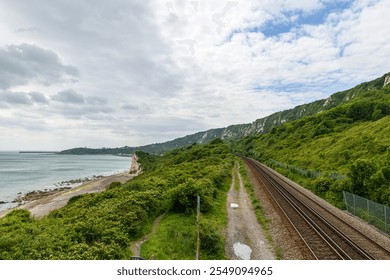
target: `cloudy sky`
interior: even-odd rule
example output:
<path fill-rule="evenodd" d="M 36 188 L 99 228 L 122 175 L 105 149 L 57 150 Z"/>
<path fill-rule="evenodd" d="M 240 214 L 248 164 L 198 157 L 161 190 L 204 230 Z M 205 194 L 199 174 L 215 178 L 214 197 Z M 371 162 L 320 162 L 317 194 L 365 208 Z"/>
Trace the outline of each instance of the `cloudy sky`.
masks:
<path fill-rule="evenodd" d="M 135 146 L 165 141 L 200 131 L 234 124 L 250 122 L 275 112 L 326 97 L 332 93 L 378 77 L 390 71 L 390 0 L 298 0 L 267 0 L 249 1 L 201 0 L 197 1 L 169 0 L 11 0 L 0 0 L 0 150 L 36 149 L 41 150 L 60 150 L 79 146 L 104 147 Z"/>

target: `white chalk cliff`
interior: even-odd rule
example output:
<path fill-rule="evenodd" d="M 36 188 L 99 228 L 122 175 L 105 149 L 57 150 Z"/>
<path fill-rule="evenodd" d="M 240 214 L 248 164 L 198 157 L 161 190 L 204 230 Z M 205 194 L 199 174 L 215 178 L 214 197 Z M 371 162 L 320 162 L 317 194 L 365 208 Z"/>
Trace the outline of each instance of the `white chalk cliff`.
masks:
<path fill-rule="evenodd" d="M 385 77 L 385 79 L 383 87 L 388 86 L 386 85 L 390 84 L 390 75 L 389 75 Z"/>
<path fill-rule="evenodd" d="M 138 158 L 136 154 L 133 154 L 132 159 L 131 166 L 129 172 L 130 174 L 139 175 L 142 171 L 142 169 L 139 163 L 138 162 Z"/>

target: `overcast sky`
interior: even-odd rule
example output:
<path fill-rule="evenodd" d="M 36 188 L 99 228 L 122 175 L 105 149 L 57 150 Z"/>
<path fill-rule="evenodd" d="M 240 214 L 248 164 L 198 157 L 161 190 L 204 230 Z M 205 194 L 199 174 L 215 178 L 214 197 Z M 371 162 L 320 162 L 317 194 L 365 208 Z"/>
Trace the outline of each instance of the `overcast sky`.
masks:
<path fill-rule="evenodd" d="M 75 147 L 107 147 L 136 146 L 165 141 L 200 131 L 235 124 L 251 122 L 272 113 L 326 97 L 332 93 L 378 77 L 390 71 L 390 1 L 363 0 L 359 1 L 303 0 L 214 1 L 208 0 L 193 1 L 133 0 L 0 0 L 0 150 L 36 149 L 41 150 L 59 150 Z"/>

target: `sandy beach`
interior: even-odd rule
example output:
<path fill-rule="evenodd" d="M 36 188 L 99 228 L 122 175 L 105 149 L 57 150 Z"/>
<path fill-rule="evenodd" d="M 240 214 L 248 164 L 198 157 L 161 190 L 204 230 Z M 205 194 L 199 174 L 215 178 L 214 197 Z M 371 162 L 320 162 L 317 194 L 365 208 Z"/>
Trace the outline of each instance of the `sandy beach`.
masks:
<path fill-rule="evenodd" d="M 138 173 L 130 174 L 126 172 L 103 177 L 99 177 L 98 179 L 84 183 L 77 187 L 65 190 L 62 190 L 50 195 L 34 200 L 28 202 L 10 209 L 5 210 L 0 212 L 0 218 L 3 217 L 13 210 L 16 209 L 24 209 L 29 210 L 34 218 L 39 218 L 43 217 L 47 215 L 52 211 L 60 208 L 66 205 L 70 198 L 79 195 L 87 193 L 91 193 L 100 192 L 104 190 L 113 182 L 119 182 L 124 183 L 135 177 Z"/>

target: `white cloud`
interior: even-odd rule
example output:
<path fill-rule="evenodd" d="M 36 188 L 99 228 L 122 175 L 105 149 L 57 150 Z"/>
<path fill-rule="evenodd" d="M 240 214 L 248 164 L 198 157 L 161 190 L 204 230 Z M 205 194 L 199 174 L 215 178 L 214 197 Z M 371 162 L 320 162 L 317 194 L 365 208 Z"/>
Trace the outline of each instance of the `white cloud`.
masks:
<path fill-rule="evenodd" d="M 35 45 L 28 44 L 14 45 L 10 44 L 0 48 L 0 89 L 8 89 L 15 86 L 28 84 L 31 82 L 36 82 L 41 84 L 48 85 L 62 81 L 71 77 L 78 77 L 78 71 L 75 67 L 63 64 L 55 53 L 49 50 L 44 49 Z"/>
<path fill-rule="evenodd" d="M 52 97 L 52 100 L 57 101 L 64 103 L 71 104 L 81 104 L 85 103 L 85 100 L 83 95 L 71 89 L 69 89 L 62 91 L 57 93 L 57 94 Z"/>
<path fill-rule="evenodd" d="M 28 94 L 21 92 L 2 92 L 0 96 L 0 101 L 2 101 L 11 105 L 16 105 L 20 104 L 27 105 L 32 104 L 32 102 L 28 95 Z"/>
<path fill-rule="evenodd" d="M 48 104 L 49 102 L 49 101 L 45 95 L 39 92 L 31 92 L 27 95 L 29 95 L 33 102 L 44 104 Z"/>
<path fill-rule="evenodd" d="M 205 129 L 252 121 L 273 112 L 325 97 L 330 94 L 381 75 L 390 70 L 390 35 L 388 31 L 390 8 L 389 1 L 354 0 L 348 9 L 335 9 L 318 24 L 304 23 L 303 18 L 325 12 L 327 5 L 336 5 L 327 0 L 229 1 L 173 1 L 144 0 L 132 1 L 40 1 L 33 4 L 26 0 L 4 2 L 0 3 L 1 31 L 0 45 L 0 100 L 0 127 L 10 135 L 18 135 L 17 141 L 0 140 L 4 148 L 23 147 L 33 142 L 31 137 L 38 137 L 40 127 L 42 137 L 51 141 L 51 149 L 60 149 L 75 146 L 110 146 L 139 145 L 168 140 Z M 265 31 L 268 27 L 280 24 L 288 27 L 268 38 Z"/>

